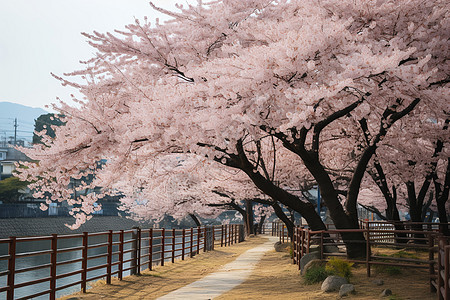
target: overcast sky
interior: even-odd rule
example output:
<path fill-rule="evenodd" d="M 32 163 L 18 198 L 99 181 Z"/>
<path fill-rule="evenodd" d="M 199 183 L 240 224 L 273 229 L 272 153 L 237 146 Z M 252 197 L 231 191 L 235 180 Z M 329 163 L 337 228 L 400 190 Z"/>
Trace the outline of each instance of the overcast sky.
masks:
<path fill-rule="evenodd" d="M 96 31 L 103 32 L 121 29 L 126 25 L 134 22 L 134 17 L 142 20 L 145 15 L 152 21 L 157 17 L 165 18 L 151 8 L 146 0 L 0 0 L 0 102 L 5 101 L 17 103 L 29 106 L 42 108 L 55 101 L 56 97 L 69 100 L 69 95 L 75 91 L 68 87 L 62 87 L 58 81 L 51 76 L 50 71 L 58 75 L 80 69 L 79 61 L 93 57 L 94 51 L 86 42 L 86 38 L 79 33 Z M 174 8 L 174 3 L 186 3 L 186 0 L 153 0 L 156 5 L 165 8 Z"/>

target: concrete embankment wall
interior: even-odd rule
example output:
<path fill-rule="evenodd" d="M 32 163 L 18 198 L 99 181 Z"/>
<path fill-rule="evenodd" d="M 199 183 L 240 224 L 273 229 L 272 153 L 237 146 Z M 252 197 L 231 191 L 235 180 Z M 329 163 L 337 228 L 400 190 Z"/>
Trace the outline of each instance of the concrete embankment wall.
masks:
<path fill-rule="evenodd" d="M 23 236 L 45 236 L 53 234 L 75 234 L 85 232 L 102 232 L 110 230 L 128 230 L 135 226 L 138 226 L 142 228 L 149 228 L 152 226 L 147 223 L 141 223 L 121 217 L 115 216 L 94 216 L 92 219 L 84 224 L 79 228 L 75 230 L 70 230 L 65 224 L 73 225 L 75 219 L 71 217 L 39 218 L 18 218 L 0 219 L 0 239 L 12 236 L 20 237 Z"/>

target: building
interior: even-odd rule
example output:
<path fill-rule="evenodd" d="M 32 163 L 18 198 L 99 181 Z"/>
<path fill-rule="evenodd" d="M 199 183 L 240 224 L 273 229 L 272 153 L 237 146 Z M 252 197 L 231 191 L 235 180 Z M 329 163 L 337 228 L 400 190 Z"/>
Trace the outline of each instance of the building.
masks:
<path fill-rule="evenodd" d="M 31 159 L 21 152 L 14 148 L 14 146 L 8 143 L 0 143 L 0 180 L 8 178 L 12 176 L 15 169 L 15 163 L 21 161 L 30 161 Z"/>

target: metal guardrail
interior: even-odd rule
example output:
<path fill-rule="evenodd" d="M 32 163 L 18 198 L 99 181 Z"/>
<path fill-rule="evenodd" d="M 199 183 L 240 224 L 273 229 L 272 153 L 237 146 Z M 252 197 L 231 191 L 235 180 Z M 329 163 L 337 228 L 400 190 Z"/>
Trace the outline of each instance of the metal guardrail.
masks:
<path fill-rule="evenodd" d="M 6 294 L 6 300 L 21 299 L 27 299 L 48 294 L 50 299 L 56 299 L 56 292 L 71 287 L 79 285 L 82 291 L 86 292 L 88 282 L 106 277 L 106 283 L 110 285 L 112 276 L 117 276 L 120 281 L 127 272 L 131 274 L 139 274 L 144 269 L 151 269 L 156 265 L 163 265 L 167 262 L 174 263 L 177 258 L 183 260 L 187 257 L 191 257 L 203 251 L 214 250 L 215 246 L 225 247 L 244 240 L 244 230 L 243 225 L 237 224 L 206 227 L 202 227 L 186 229 L 143 229 L 137 228 L 130 230 L 113 231 L 96 233 L 88 233 L 69 235 L 59 235 L 32 237 L 12 237 L 8 239 L 0 239 L 0 245 L 6 244 L 8 249 L 8 255 L 0 255 L 0 262 L 7 261 L 7 270 L 0 272 L 0 280 L 6 278 L 6 286 L 0 286 L 0 298 Z M 14 294 L 16 289 L 43 283 L 49 283 L 48 288 L 17 299 Z M 22 274 L 42 269 L 49 271 L 49 276 L 21 282 L 15 280 Z M 18 246 L 23 246 L 32 241 L 46 241 L 50 246 L 36 251 L 17 251 Z M 18 269 L 15 264 L 18 260 L 36 256 L 41 257 L 44 263 Z M 75 239 L 79 245 L 74 247 L 60 247 L 58 243 L 69 239 Z M 58 272 L 59 267 L 73 265 L 67 273 Z M 61 256 L 69 252 L 73 257 L 67 260 L 62 260 Z M 77 276 L 68 283 L 60 284 L 64 278 Z M 90 240 L 101 236 L 105 241 L 94 243 Z M 93 265 L 94 260 L 102 260 L 101 264 Z M 93 271 L 97 272 L 91 277 Z"/>

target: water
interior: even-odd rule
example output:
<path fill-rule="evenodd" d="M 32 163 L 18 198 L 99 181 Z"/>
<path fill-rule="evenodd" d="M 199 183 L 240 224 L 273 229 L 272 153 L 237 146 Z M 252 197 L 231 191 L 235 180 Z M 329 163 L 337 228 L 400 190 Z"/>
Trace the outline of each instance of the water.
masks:
<path fill-rule="evenodd" d="M 57 254 L 57 263 L 68 262 L 57 266 L 55 275 L 59 275 L 81 270 L 82 266 L 82 261 L 70 262 L 82 258 L 82 249 L 64 252 Z M 16 272 L 21 269 L 50 264 L 51 254 L 49 253 L 26 257 L 16 257 Z M 22 241 L 18 240 L 16 247 L 16 254 L 28 252 L 45 251 L 51 249 L 51 240 Z M 15 274 L 15 285 L 31 281 L 45 278 L 50 276 L 50 267 L 46 267 L 41 269 Z M 50 281 L 43 282 L 14 289 L 14 296 L 15 299 L 29 296 L 38 292 L 47 291 L 50 287 Z M 82 237 L 63 238 L 58 237 L 57 244 L 58 250 L 78 247 L 82 246 Z M 149 256 L 149 249 L 145 248 L 149 246 L 148 235 L 143 233 L 141 244 L 141 270 L 148 268 Z M 161 246 L 160 232 L 154 232 L 152 261 L 153 259 L 153 265 L 158 264 L 162 254 L 156 253 L 161 251 Z M 81 280 L 81 273 L 56 280 L 56 288 L 61 287 Z M 172 258 L 172 244 L 171 232 L 166 232 L 165 247 L 165 262 L 170 262 Z M 95 245 L 107 243 L 108 235 L 101 235 L 89 236 L 88 241 L 88 245 Z M 55 295 L 59 297 L 77 292 L 81 290 L 81 284 L 59 290 Z M 102 265 L 107 263 L 107 255 L 100 257 L 88 260 L 88 268 Z M 107 253 L 107 245 L 94 248 L 88 250 L 88 257 L 96 256 Z M 124 233 L 124 253 L 133 248 L 132 233 Z M 101 268 L 87 272 L 87 279 L 92 278 L 106 274 L 106 266 Z M 186 235 L 185 240 L 185 257 L 189 257 L 190 245 L 190 235 Z M 4 244 L 0 243 L 0 256 L 8 254 L 8 243 Z M 175 245 L 175 256 L 181 256 L 183 245 Z M 7 260 L 0 260 L 0 272 L 7 270 Z M 7 276 L 0 276 L 0 288 L 7 286 Z M 126 261 L 131 259 L 133 251 L 124 254 L 123 260 Z M 176 233 L 175 244 L 182 243 L 182 237 Z M 196 235 L 194 235 L 193 246 L 193 252 L 196 253 L 197 249 Z M 49 293 L 41 296 L 35 297 L 32 299 L 49 299 Z M 119 260 L 119 254 L 113 254 L 112 259 L 113 264 Z M 113 243 L 119 242 L 119 234 L 113 234 Z M 131 267 L 131 261 L 123 264 L 123 269 L 127 269 Z M 113 245 L 112 252 L 119 252 L 119 245 Z M 6 292 L 0 292 L 0 299 L 6 299 Z M 88 286 L 98 280 L 107 278 L 104 275 L 103 277 L 87 283 Z M 112 267 L 112 273 L 118 271 L 118 264 Z M 130 270 L 122 272 L 124 277 L 130 275 Z M 203 238 L 201 238 L 200 250 L 203 251 Z"/>

